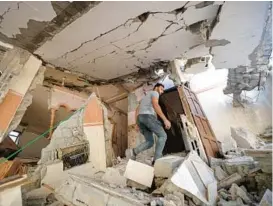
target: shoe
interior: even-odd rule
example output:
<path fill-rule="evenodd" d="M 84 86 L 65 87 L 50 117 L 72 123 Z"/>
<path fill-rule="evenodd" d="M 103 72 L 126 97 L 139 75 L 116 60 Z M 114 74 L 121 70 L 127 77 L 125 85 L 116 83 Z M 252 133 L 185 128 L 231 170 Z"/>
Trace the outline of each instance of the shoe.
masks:
<path fill-rule="evenodd" d="M 131 148 L 127 149 L 126 149 L 125 153 L 126 157 L 126 159 L 129 159 L 136 160 L 136 156 L 133 151 L 133 149 L 129 149 Z"/>

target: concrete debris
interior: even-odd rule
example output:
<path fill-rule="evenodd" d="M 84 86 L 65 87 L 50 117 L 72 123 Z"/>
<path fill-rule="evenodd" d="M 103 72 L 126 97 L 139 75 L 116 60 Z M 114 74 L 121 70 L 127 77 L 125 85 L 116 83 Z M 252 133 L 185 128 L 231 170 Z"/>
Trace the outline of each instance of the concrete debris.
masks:
<path fill-rule="evenodd" d="M 132 188 L 144 191 L 148 190 L 149 187 L 146 186 L 138 183 L 132 180 L 128 179 L 127 182 L 127 186 L 131 187 Z"/>
<path fill-rule="evenodd" d="M 133 193 L 129 192 L 124 192 L 123 189 L 116 189 L 114 190 L 91 178 L 82 177 L 77 175 L 71 175 L 60 187 L 56 189 L 56 196 L 59 201 L 63 202 L 68 205 L 71 205 L 71 203 L 76 206 L 80 206 L 84 205 L 86 206 L 101 205 L 108 205 L 131 206 L 142 206 L 150 201 L 150 199 L 146 199 L 144 196 L 144 200 L 139 200 Z"/>
<path fill-rule="evenodd" d="M 182 162 L 184 158 L 182 157 L 170 155 L 170 156 L 163 157 L 159 159 L 155 162 L 154 169 L 154 173 L 156 177 L 165 177 L 167 178 L 171 176 L 173 172 Z"/>
<path fill-rule="evenodd" d="M 249 149 L 255 149 L 261 146 L 261 145 L 258 140 L 256 136 L 252 133 L 244 128 L 237 128 L 231 127 L 231 135 L 233 139 L 237 142 L 238 147 Z"/>
<path fill-rule="evenodd" d="M 257 166 L 253 158 L 248 156 L 240 156 L 242 157 L 237 157 L 229 159 L 224 160 L 222 168 L 230 175 L 236 173 L 236 172 L 242 176 L 243 176 L 249 173 L 250 170 L 255 168 Z"/>
<path fill-rule="evenodd" d="M 42 172 L 45 173 L 45 174 L 41 176 L 43 177 L 40 184 L 44 184 L 48 185 L 53 188 L 57 188 L 62 182 L 64 180 L 67 178 L 66 173 L 63 172 L 63 163 L 62 161 L 58 161 L 58 162 L 53 163 L 46 166 L 45 170 Z"/>
<path fill-rule="evenodd" d="M 26 198 L 25 202 L 26 206 L 44 205 L 48 205 L 56 201 L 56 199 L 53 194 L 50 190 L 44 187 L 40 187 L 42 188 L 35 189 L 31 191 L 26 194 Z"/>
<path fill-rule="evenodd" d="M 218 166 L 222 166 L 224 162 L 224 160 L 223 159 L 213 158 L 215 157 L 210 157 L 209 161 L 210 165 L 210 167 L 214 169 L 214 168 Z"/>
<path fill-rule="evenodd" d="M 238 196 L 239 197 L 247 204 L 250 204 L 252 202 L 247 193 L 248 192 L 246 192 L 236 184 L 234 182 L 229 190 L 230 194 L 231 194 L 232 200 L 236 200 Z"/>
<path fill-rule="evenodd" d="M 214 169 L 214 173 L 218 181 L 220 181 L 228 176 L 228 175 L 220 166 L 216 166 Z"/>
<path fill-rule="evenodd" d="M 250 150 L 244 150 L 244 154 L 249 156 L 253 157 L 253 159 L 259 163 L 259 167 L 261 168 L 263 172 L 268 173 L 272 173 L 272 149 L 260 149 L 256 150 L 252 149 L 253 150 L 248 149 Z"/>
<path fill-rule="evenodd" d="M 241 181 L 242 181 L 242 176 L 237 173 L 235 173 L 221 180 L 218 184 L 218 189 L 225 188 L 229 188 L 233 183 L 237 183 Z"/>
<path fill-rule="evenodd" d="M 102 178 L 102 179 L 105 183 L 112 184 L 113 184 L 122 188 L 124 188 L 126 185 L 126 178 L 120 174 L 119 170 L 118 170 L 114 168 L 107 168 L 105 173 Z"/>
<path fill-rule="evenodd" d="M 154 176 L 154 168 L 145 164 L 141 163 L 131 160 L 130 159 L 126 167 L 126 170 L 124 174 L 125 177 L 138 183 L 151 188 L 153 180 Z"/>
<path fill-rule="evenodd" d="M 214 176 L 212 168 L 209 168 L 197 154 L 196 152 L 192 151 L 188 155 L 182 163 L 174 173 L 172 177 L 164 183 L 160 189 L 164 195 L 175 192 L 175 191 L 179 191 L 184 194 L 193 199 L 194 203 L 197 204 L 213 205 L 217 202 L 209 202 L 209 199 L 207 197 L 207 192 L 211 193 L 208 197 L 213 197 L 217 196 L 217 188 L 211 187 L 209 185 L 217 182 Z M 208 189 L 211 188 L 211 190 Z"/>
<path fill-rule="evenodd" d="M 259 206 L 272 206 L 272 193 L 271 191 L 267 189 L 263 196 L 261 202 L 260 200 Z"/>

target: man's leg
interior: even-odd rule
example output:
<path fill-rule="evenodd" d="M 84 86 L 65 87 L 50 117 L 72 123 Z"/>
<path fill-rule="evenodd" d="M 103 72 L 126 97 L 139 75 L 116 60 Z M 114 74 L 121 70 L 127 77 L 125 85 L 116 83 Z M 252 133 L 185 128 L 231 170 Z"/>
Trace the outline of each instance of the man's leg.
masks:
<path fill-rule="evenodd" d="M 161 157 L 162 157 L 162 153 L 167 139 L 167 135 L 164 129 L 163 128 L 162 124 L 158 121 L 156 117 L 151 117 L 148 119 L 148 123 L 147 126 L 150 131 L 154 133 L 155 133 L 158 138 L 157 139 L 155 151 L 154 161 Z"/>
<path fill-rule="evenodd" d="M 154 144 L 154 142 L 153 133 L 146 128 L 142 125 L 140 127 L 140 131 L 144 136 L 146 141 L 142 143 L 135 148 L 133 150 L 134 154 L 137 155 L 142 152 L 151 148 Z"/>

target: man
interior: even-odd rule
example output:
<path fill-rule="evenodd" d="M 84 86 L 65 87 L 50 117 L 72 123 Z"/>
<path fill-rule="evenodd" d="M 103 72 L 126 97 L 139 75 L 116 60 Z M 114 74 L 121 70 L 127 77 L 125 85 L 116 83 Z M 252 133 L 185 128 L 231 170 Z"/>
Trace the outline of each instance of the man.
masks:
<path fill-rule="evenodd" d="M 148 92 L 146 96 L 142 99 L 140 104 L 136 110 L 136 120 L 138 127 L 140 131 L 144 136 L 146 141 L 135 148 L 126 150 L 126 157 L 135 160 L 137 155 L 142 152 L 146 150 L 151 148 L 154 144 L 153 132 L 158 136 L 155 151 L 154 160 L 152 164 L 159 158 L 162 156 L 162 152 L 164 148 L 167 137 L 167 135 L 162 126 L 161 122 L 157 118 L 156 113 L 163 121 L 166 129 L 171 129 L 171 124 L 164 114 L 158 102 L 160 96 L 164 91 L 164 84 L 158 83 L 154 86 L 153 91 Z"/>

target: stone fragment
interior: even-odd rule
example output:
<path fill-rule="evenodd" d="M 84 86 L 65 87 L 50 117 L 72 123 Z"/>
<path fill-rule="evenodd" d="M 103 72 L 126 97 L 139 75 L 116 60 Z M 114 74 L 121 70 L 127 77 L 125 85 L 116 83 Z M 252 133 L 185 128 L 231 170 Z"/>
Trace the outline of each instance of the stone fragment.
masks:
<path fill-rule="evenodd" d="M 268 189 L 267 189 L 264 194 L 261 201 L 260 200 L 259 206 L 272 206 L 272 192 Z"/>
<path fill-rule="evenodd" d="M 125 177 L 121 175 L 118 169 L 112 168 L 107 168 L 105 173 L 102 178 L 102 179 L 105 183 L 112 184 L 116 185 L 123 188 L 124 187 L 126 186 L 126 181 L 127 181 Z"/>
<path fill-rule="evenodd" d="M 231 135 L 233 139 L 237 142 L 238 147 L 249 149 L 254 149 L 258 147 L 259 147 L 259 143 L 257 139 L 256 135 L 253 134 L 249 131 L 243 128 L 237 128 L 231 127 Z"/>
<path fill-rule="evenodd" d="M 231 193 L 232 199 L 232 200 L 236 200 L 238 196 L 239 197 L 244 201 L 244 202 L 248 204 L 251 203 L 251 200 L 246 192 L 236 184 L 233 183 L 229 191 Z"/>
<path fill-rule="evenodd" d="M 127 164 L 125 173 L 124 174 L 125 177 L 138 183 L 148 187 L 151 187 L 153 181 L 154 175 L 154 168 L 145 164 L 140 163 L 132 160 L 129 160 L 128 164 Z"/>
<path fill-rule="evenodd" d="M 149 187 L 143 185 L 129 179 L 127 181 L 127 186 L 141 190 L 147 190 Z"/>
<path fill-rule="evenodd" d="M 242 176 L 237 173 L 235 173 L 225 178 L 218 183 L 218 189 L 223 188 L 227 188 L 233 184 L 233 183 L 237 183 L 241 181 L 242 180 Z"/>
<path fill-rule="evenodd" d="M 210 157 L 209 162 L 210 162 L 210 166 L 211 168 L 215 168 L 217 166 L 222 166 L 224 162 L 224 160 L 223 159 L 213 158 L 215 157 Z"/>
<path fill-rule="evenodd" d="M 182 162 L 184 158 L 182 157 L 170 155 L 170 156 L 163 157 L 159 159 L 155 162 L 154 169 L 154 173 L 156 177 L 165 177 L 167 178 L 171 176 L 175 168 L 177 168 Z"/>
<path fill-rule="evenodd" d="M 209 184 L 212 184 L 217 181 L 214 176 L 213 171 L 198 155 L 195 151 L 191 151 L 182 163 L 174 173 L 172 177 L 167 181 L 163 184 L 162 189 L 169 192 L 180 191 L 184 194 L 192 198 L 195 204 L 210 204 L 207 196 Z M 210 196 L 213 197 L 217 191 L 212 189 Z"/>
<path fill-rule="evenodd" d="M 253 158 L 248 156 L 243 156 L 241 157 L 236 157 L 224 160 L 223 169 L 230 175 L 237 172 L 238 173 L 242 176 L 247 175 L 252 168 L 253 170 L 256 166 L 256 165 Z"/>
<path fill-rule="evenodd" d="M 219 180 L 220 181 L 228 176 L 228 175 L 220 166 L 216 166 L 214 170 L 214 173 L 218 181 Z"/>
<path fill-rule="evenodd" d="M 244 154 L 253 157 L 253 158 L 256 161 L 258 161 L 260 167 L 263 172 L 268 173 L 272 173 L 272 150 L 270 149 L 256 149 L 258 150 L 250 149 L 246 149 L 248 150 L 244 150 Z"/>
<path fill-rule="evenodd" d="M 55 189 L 56 188 L 68 177 L 68 174 L 63 171 L 63 163 L 62 161 L 58 161 L 46 166 L 45 175 L 41 182 L 42 184 L 46 184 Z"/>

